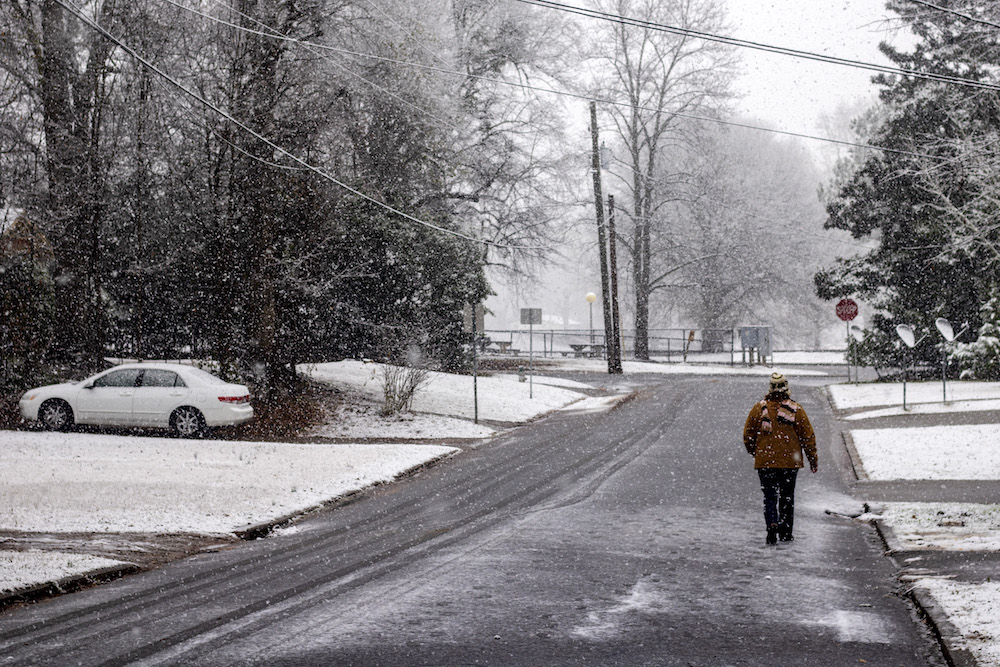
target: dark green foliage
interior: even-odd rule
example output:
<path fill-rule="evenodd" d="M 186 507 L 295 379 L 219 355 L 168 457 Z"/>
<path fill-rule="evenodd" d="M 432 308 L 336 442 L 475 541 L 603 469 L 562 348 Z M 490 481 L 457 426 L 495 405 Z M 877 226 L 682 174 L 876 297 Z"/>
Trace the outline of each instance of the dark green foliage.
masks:
<path fill-rule="evenodd" d="M 296 363 L 350 357 L 394 358 L 415 343 L 429 363 L 452 370 L 463 367 L 470 336 L 462 331 L 462 307 L 486 298 L 484 246 L 419 225 L 333 182 L 344 184 L 384 204 L 448 230 L 476 229 L 468 214 L 499 180 L 495 168 L 476 172 L 478 154 L 465 158 L 455 128 L 478 127 L 483 118 L 475 105 L 459 111 L 410 70 L 367 59 L 345 65 L 345 58 L 262 36 L 257 20 L 299 40 L 323 36 L 346 47 L 379 35 L 367 9 L 360 21 L 350 4 L 280 0 L 257 0 L 215 9 L 227 20 L 250 28 L 242 32 L 194 14 L 146 2 L 101 4 L 102 21 L 161 69 L 209 99 L 213 105 L 320 169 L 327 179 L 185 95 L 52 2 L 41 13 L 23 12 L 25 2 L 0 3 L 0 19 L 18 35 L 39 35 L 51 49 L 33 49 L 28 40 L 0 42 L 3 93 L 16 102 L 0 109 L 0 128 L 29 127 L 0 157 L 0 168 L 44 175 L 38 183 L 19 176 L 9 204 L 25 206 L 53 243 L 52 277 L 5 272 L 4 295 L 35 294 L 29 319 L 38 336 L 53 338 L 50 354 L 75 367 L 99 364 L 104 356 L 151 358 L 214 357 L 226 375 L 267 391 L 291 384 Z M 513 18 L 492 19 L 489 2 L 460 10 L 477 21 L 463 58 L 482 58 L 475 69 L 494 72 L 502 62 L 521 59 L 524 35 Z M 5 359 L 34 363 L 28 351 L 4 341 Z M 490 124 L 490 139 L 514 141 L 495 125 Z M 510 178 L 519 185 L 529 180 L 519 171 Z M 494 143 L 479 152 L 495 160 Z"/>
<path fill-rule="evenodd" d="M 836 266 L 815 274 L 817 295 L 828 300 L 852 295 L 875 307 L 878 314 L 868 324 L 873 331 L 863 347 L 868 363 L 878 365 L 894 358 L 897 339 L 893 328 L 902 322 L 915 326 L 919 333 L 932 332 L 937 316 L 979 327 L 979 308 L 998 279 L 998 265 L 982 246 L 954 243 L 954 224 L 940 205 L 942 198 L 957 209 L 981 194 L 959 175 L 939 180 L 934 172 L 955 159 L 955 141 L 997 126 L 997 104 L 994 96 L 978 94 L 958 87 L 916 78 L 898 78 L 881 75 L 875 79 L 884 86 L 881 97 L 885 112 L 867 140 L 874 144 L 927 157 L 873 151 L 857 153 L 855 170 L 828 204 L 826 227 L 846 230 L 859 239 L 875 236 L 879 245 L 866 254 L 838 260 Z M 920 39 L 913 53 L 902 53 L 883 46 L 886 55 L 902 68 L 952 75 L 975 80 L 988 78 L 988 63 L 996 61 L 996 50 L 984 51 L 983 44 L 994 39 L 987 31 L 969 31 L 964 20 L 945 12 L 926 12 L 910 3 L 890 2 L 888 6 L 901 14 Z M 932 340 L 914 350 L 918 359 L 934 363 L 939 353 Z"/>
<path fill-rule="evenodd" d="M 40 264 L 22 256 L 0 256 L 0 389 L 6 390 L 32 384 L 38 377 L 43 357 L 50 344 L 55 316 L 55 295 L 54 284 L 46 269 Z"/>

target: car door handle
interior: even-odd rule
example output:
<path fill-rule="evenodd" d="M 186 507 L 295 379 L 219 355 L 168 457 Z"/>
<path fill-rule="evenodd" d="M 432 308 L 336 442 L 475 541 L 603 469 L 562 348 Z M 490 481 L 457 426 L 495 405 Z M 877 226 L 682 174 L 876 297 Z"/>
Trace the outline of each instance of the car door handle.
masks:
<path fill-rule="evenodd" d="M 119 393 L 122 396 L 132 396 L 134 392 L 130 391 L 123 391 Z"/>

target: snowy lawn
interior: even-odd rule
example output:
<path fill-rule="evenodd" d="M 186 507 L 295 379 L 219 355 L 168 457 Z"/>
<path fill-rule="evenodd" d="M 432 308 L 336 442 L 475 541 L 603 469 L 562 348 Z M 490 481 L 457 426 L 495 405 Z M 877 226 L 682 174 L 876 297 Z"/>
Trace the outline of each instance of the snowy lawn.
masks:
<path fill-rule="evenodd" d="M 846 410 L 884 406 L 900 406 L 900 415 L 903 398 L 903 383 L 864 383 L 860 384 L 840 384 L 828 386 L 835 409 Z M 948 401 L 957 401 L 1000 400 L 1000 383 L 964 381 L 951 381 L 946 384 Z M 944 405 L 944 410 L 956 409 L 953 403 L 951 407 L 943 403 L 944 396 L 941 381 L 935 382 L 906 382 L 907 405 L 915 411 L 918 404 L 933 404 Z"/>
<path fill-rule="evenodd" d="M 879 514 L 862 517 L 869 519 L 879 519 L 891 527 L 898 544 L 893 546 L 907 550 L 925 549 L 963 551 L 1000 551 L 1000 505 L 991 504 L 906 502 L 882 502 Z"/>
<path fill-rule="evenodd" d="M 118 567 L 126 564 L 119 561 L 94 556 L 46 551 L 0 551 L 0 595 L 23 590 L 42 584 L 85 573 L 91 573 Z"/>
<path fill-rule="evenodd" d="M 524 422 L 575 402 L 584 396 L 579 392 L 566 387 L 567 383 L 575 385 L 574 389 L 589 387 L 578 383 L 557 381 L 561 386 L 552 386 L 553 381 L 536 376 L 530 388 L 528 382 L 519 382 L 517 375 L 492 375 L 478 377 L 479 418 L 483 420 L 509 423 Z M 469 420 L 474 418 L 473 376 L 429 372 L 427 381 L 417 389 L 412 405 L 412 412 L 463 418 Z M 314 379 L 338 388 L 362 393 L 369 401 L 381 401 L 383 393 L 380 364 L 349 360 L 340 362 L 304 365 L 299 370 Z"/>
<path fill-rule="evenodd" d="M 872 480 L 1000 480 L 1000 448 L 996 444 L 1000 439 L 1000 424 L 971 425 L 884 429 L 852 430 L 851 436 L 865 471 Z"/>
<path fill-rule="evenodd" d="M 491 437 L 498 432 L 494 429 L 472 421 L 437 415 L 414 413 L 410 412 L 386 417 L 379 415 L 379 405 L 369 401 L 352 401 L 326 413 L 321 423 L 309 430 L 306 435 L 311 437 L 326 438 L 377 439 L 478 439 Z"/>
<path fill-rule="evenodd" d="M 162 438 L 70 433 L 0 432 L 0 530 L 35 532 L 126 532 L 228 534 L 307 510 L 325 502 L 378 483 L 391 481 L 410 469 L 455 452 L 455 448 L 426 445 L 303 445 L 217 441 L 188 441 Z"/>
<path fill-rule="evenodd" d="M 970 651 L 979 665 L 1000 665 L 1000 582 L 989 582 L 974 584 L 935 578 L 925 578 L 916 581 L 916 587 L 924 590 L 930 594 L 947 615 L 950 622 L 957 627 L 961 636 L 958 638 L 959 648 L 964 648 Z"/>

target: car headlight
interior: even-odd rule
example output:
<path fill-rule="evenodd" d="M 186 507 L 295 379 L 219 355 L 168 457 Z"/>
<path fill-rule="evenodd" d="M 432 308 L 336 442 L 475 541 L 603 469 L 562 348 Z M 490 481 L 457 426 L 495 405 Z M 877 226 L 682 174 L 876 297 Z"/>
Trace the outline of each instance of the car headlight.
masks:
<path fill-rule="evenodd" d="M 37 397 L 37 393 L 25 393 L 27 394 L 23 395 L 21 400 L 31 401 L 32 400 Z"/>

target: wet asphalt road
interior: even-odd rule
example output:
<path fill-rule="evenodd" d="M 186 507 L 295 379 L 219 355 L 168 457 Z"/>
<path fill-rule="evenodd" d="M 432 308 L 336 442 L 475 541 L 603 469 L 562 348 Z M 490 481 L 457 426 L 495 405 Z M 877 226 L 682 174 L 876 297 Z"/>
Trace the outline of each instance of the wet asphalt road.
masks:
<path fill-rule="evenodd" d="M 827 513 L 860 511 L 861 503 L 849 495 L 846 454 L 823 395 L 792 378 L 792 393 L 806 408 L 820 437 L 821 473 L 799 475 L 795 543 L 765 547 L 760 490 L 740 438 L 744 417 L 766 382 L 758 378 L 662 378 L 610 413 L 562 412 L 483 445 L 402 482 L 376 489 L 354 503 L 309 517 L 296 532 L 199 556 L 82 592 L 7 611 L 0 618 L 0 664 L 107 665 L 581 665 L 942 665 L 939 651 L 895 586 L 895 570 L 870 526 Z"/>

